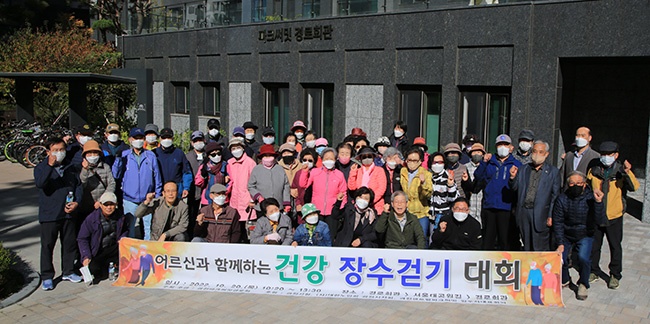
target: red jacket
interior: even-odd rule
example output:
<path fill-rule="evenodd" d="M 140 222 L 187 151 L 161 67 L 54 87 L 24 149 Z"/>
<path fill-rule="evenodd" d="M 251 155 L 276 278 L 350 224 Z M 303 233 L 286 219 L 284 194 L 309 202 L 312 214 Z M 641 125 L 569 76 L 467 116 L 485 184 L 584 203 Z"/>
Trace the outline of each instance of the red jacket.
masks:
<path fill-rule="evenodd" d="M 374 192 L 374 206 L 379 216 L 383 212 L 384 202 L 384 194 L 386 190 L 387 182 L 385 172 L 381 167 L 375 166 L 373 164 L 371 172 L 370 177 L 367 187 Z M 367 167 L 361 166 L 350 170 L 348 181 L 348 188 L 351 190 L 356 190 L 362 187 L 363 175 L 363 170 Z"/>

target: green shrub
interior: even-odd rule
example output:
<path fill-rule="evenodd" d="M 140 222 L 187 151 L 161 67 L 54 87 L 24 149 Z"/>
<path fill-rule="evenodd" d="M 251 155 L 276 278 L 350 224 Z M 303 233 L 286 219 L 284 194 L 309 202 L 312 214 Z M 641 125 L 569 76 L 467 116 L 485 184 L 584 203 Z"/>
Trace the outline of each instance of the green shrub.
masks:
<path fill-rule="evenodd" d="M 8 249 L 3 247 L 2 243 L 0 241 L 0 276 L 8 270 L 11 266 L 15 265 L 16 261 L 15 261 L 13 253 Z"/>

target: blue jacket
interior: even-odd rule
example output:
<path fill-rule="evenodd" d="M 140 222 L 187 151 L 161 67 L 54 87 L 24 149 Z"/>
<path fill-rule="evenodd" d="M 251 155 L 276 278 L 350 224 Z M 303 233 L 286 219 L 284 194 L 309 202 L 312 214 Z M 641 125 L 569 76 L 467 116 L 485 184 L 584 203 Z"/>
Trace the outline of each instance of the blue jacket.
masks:
<path fill-rule="evenodd" d="M 533 225 L 535 232 L 540 233 L 548 230 L 547 219 L 552 217 L 554 203 L 560 193 L 561 183 L 559 169 L 545 162 L 540 169 L 541 173 L 533 207 Z M 510 188 L 517 193 L 517 200 L 515 217 L 518 226 L 522 226 L 522 217 L 526 217 L 524 211 L 524 204 L 532 171 L 532 164 L 526 164 L 519 169 L 516 178 L 510 181 Z"/>
<path fill-rule="evenodd" d="M 310 242 L 308 231 L 306 227 L 306 223 L 299 225 L 294 232 L 293 241 L 295 241 L 301 246 L 332 246 L 329 228 L 327 224 L 320 220 L 317 224 Z"/>
<path fill-rule="evenodd" d="M 103 142 L 100 147 L 104 156 L 103 161 L 109 165 L 112 166 L 117 157 L 121 156 L 122 152 L 130 149 L 129 145 L 125 144 L 124 142 L 120 140 L 117 146 L 110 145 L 107 141 Z"/>
<path fill-rule="evenodd" d="M 86 259 L 91 259 L 97 255 L 102 244 L 103 228 L 101 222 L 101 217 L 103 217 L 101 209 L 97 209 L 88 215 L 81 225 L 77 239 L 78 246 L 82 261 Z M 125 217 L 121 215 L 115 215 L 117 218 L 117 222 L 115 232 L 117 241 L 128 234 L 129 227 Z M 114 213 L 120 213 L 120 209 L 116 209 Z"/>
<path fill-rule="evenodd" d="M 79 176 L 80 171 L 70 163 L 64 160 L 64 164 L 60 165 L 63 171 L 62 177 L 57 170 L 58 167 L 53 167 L 48 164 L 48 160 L 46 158 L 34 168 L 34 178 L 36 187 L 39 189 L 39 221 L 40 223 L 57 221 L 71 216 L 64 212 L 66 201 L 66 197 L 70 191 L 74 193 L 74 201 L 80 204 L 83 193 L 83 190 Z"/>
<path fill-rule="evenodd" d="M 177 149 L 174 145 L 166 149 L 159 147 L 153 150 L 158 160 L 158 163 L 160 167 L 163 184 L 167 182 L 172 181 L 178 184 L 178 190 L 180 194 L 184 190 L 190 190 L 193 179 L 191 166 L 185 155 L 181 149 Z"/>
<path fill-rule="evenodd" d="M 604 203 L 595 201 L 592 190 L 587 186 L 584 191 L 580 196 L 573 198 L 568 197 L 565 193 L 560 194 L 555 203 L 553 210 L 553 227 L 557 243 L 560 244 L 575 243 L 585 237 L 592 237 L 595 232 L 596 226 L 607 222 L 605 211 Z"/>
<path fill-rule="evenodd" d="M 157 159 L 154 153 L 143 149 L 140 154 L 141 162 L 139 165 L 133 150 L 123 151 L 121 157 L 115 160 L 112 168 L 112 172 L 115 179 L 120 179 L 122 184 L 123 198 L 128 201 L 139 204 L 145 200 L 147 193 L 155 192 L 157 197 L 161 195 L 163 184 Z"/>
<path fill-rule="evenodd" d="M 482 208 L 504 210 L 511 210 L 511 205 L 516 199 L 515 194 L 510 188 L 508 184 L 510 176 L 510 169 L 513 165 L 518 167 L 522 164 L 511 155 L 503 162 L 499 161 L 494 154 L 491 159 L 487 162 L 482 161 L 474 173 L 475 179 L 475 192 L 483 190 L 484 196 L 484 200 Z"/>

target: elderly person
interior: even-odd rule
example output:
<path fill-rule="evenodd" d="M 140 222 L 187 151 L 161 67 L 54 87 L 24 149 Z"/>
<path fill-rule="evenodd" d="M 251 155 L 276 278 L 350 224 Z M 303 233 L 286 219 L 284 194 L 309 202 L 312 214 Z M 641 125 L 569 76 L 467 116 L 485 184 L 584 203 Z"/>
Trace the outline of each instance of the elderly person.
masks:
<path fill-rule="evenodd" d="M 418 217 L 410 213 L 407 209 L 408 197 L 406 193 L 402 191 L 396 191 L 391 197 L 391 207 L 385 206 L 382 213 L 375 222 L 375 229 L 378 234 L 384 238 L 384 244 L 386 248 L 401 249 L 424 249 L 426 240 L 422 228 L 419 223 Z"/>
<path fill-rule="evenodd" d="M 226 185 L 228 178 L 226 174 L 226 163 L 223 159 L 223 150 L 220 143 L 214 142 L 210 142 L 205 147 L 205 158 L 199 167 L 196 175 L 194 178 L 194 183 L 196 187 L 196 190 L 201 192 L 200 197 L 200 202 L 201 206 L 204 206 L 212 204 L 209 189 L 215 184 L 219 184 Z"/>
<path fill-rule="evenodd" d="M 135 216 L 139 218 L 147 214 L 153 214 L 151 225 L 151 240 L 158 241 L 188 241 L 187 229 L 189 221 L 188 208 L 183 201 L 178 199 L 178 188 L 175 182 L 171 181 L 166 183 L 163 188 L 163 196 L 155 199 L 155 193 L 148 193 L 145 200 L 136 208 Z"/>
<path fill-rule="evenodd" d="M 128 233 L 128 225 L 125 218 L 121 212 L 117 207 L 117 198 L 115 194 L 111 192 L 105 192 L 98 200 L 99 208 L 94 211 L 83 221 L 78 235 L 77 240 L 83 266 L 88 266 L 91 273 L 96 279 L 105 279 L 108 275 L 108 265 L 112 262 L 117 265 L 119 259 L 118 248 L 118 242 L 122 237 L 126 237 Z"/>
<path fill-rule="evenodd" d="M 510 170 L 510 177 L 509 186 L 517 195 L 515 216 L 525 251 L 551 251 L 550 230 L 552 223 L 552 212 L 555 201 L 560 192 L 560 178 L 558 169 L 546 162 L 549 152 L 549 144 L 540 140 L 536 140 L 531 151 L 531 162 L 522 166 L 520 170 L 515 165 Z"/>
<path fill-rule="evenodd" d="M 320 212 L 314 204 L 308 203 L 303 206 L 302 215 L 304 222 L 298 226 L 294 232 L 292 246 L 332 246 L 332 242 L 328 224 L 321 220 Z"/>
<path fill-rule="evenodd" d="M 430 155 L 430 164 L 429 168 L 432 175 L 432 183 L 433 191 L 430 200 L 430 211 L 429 216 L 430 222 L 429 227 L 429 231 L 424 233 L 429 239 L 434 230 L 436 230 L 443 215 L 448 213 L 453 202 L 460 196 L 456 184 L 453 170 L 445 170 L 445 159 L 443 154 L 439 152 L 436 152 Z"/>
<path fill-rule="evenodd" d="M 458 187 L 459 196 L 465 198 L 466 195 L 461 184 L 463 180 L 463 174 L 467 172 L 467 170 L 464 164 L 460 163 L 460 158 L 462 154 L 461 147 L 456 143 L 450 143 L 445 146 L 443 154 L 444 154 L 445 169 L 451 171 L 454 176 L 454 180 Z"/>
<path fill-rule="evenodd" d="M 384 205 L 389 204 L 391 195 L 396 191 L 402 190 L 400 182 L 400 174 L 402 166 L 404 160 L 401 152 L 394 147 L 388 147 L 384 152 L 382 157 L 384 161 L 383 168 L 384 169 L 387 182 L 386 189 L 384 195 Z"/>
<path fill-rule="evenodd" d="M 523 164 L 527 164 L 531 162 L 532 155 L 532 151 L 535 138 L 534 132 L 532 130 L 524 129 L 519 133 L 518 140 L 518 145 L 513 155 L 515 158 Z"/>
<path fill-rule="evenodd" d="M 245 224 L 247 220 L 255 220 L 258 216 L 249 208 L 249 203 L 254 202 L 248 189 L 248 184 L 251 172 L 256 165 L 255 161 L 250 157 L 244 153 L 245 144 L 241 138 L 233 137 L 229 143 L 228 149 L 232 157 L 227 161 L 226 172 L 230 179 L 228 190 L 228 194 L 230 198 L 229 205 L 237 210 L 240 216 L 240 225 L 243 233 L 246 228 Z"/>
<path fill-rule="evenodd" d="M 429 233 L 429 201 L 433 193 L 432 174 L 422 166 L 422 161 L 424 153 L 418 148 L 412 148 L 407 152 L 406 159 L 406 167 L 401 169 L 400 174 L 400 182 L 402 190 L 407 194 L 408 200 L 408 208 L 409 212 L 417 217 L 422 228 L 423 233 Z"/>
<path fill-rule="evenodd" d="M 255 228 L 252 232 L 250 242 L 252 244 L 290 245 L 293 241 L 292 225 L 292 221 L 286 214 L 281 212 L 280 204 L 275 198 L 266 198 L 260 205 L 265 216 L 259 218 Z"/>
<path fill-rule="evenodd" d="M 182 199 L 186 198 L 189 194 L 190 187 L 193 181 L 193 177 L 191 165 L 182 150 L 174 146 L 173 141 L 174 133 L 172 129 L 168 128 L 163 128 L 160 132 L 160 146 L 153 150 L 157 158 L 161 173 L 163 183 L 171 181 L 175 181 L 179 189 L 179 195 Z"/>
<path fill-rule="evenodd" d="M 481 143 L 474 143 L 467 151 L 470 156 L 469 161 L 465 165 L 466 171 L 462 176 L 462 180 L 461 185 L 469 202 L 470 211 L 470 215 L 474 217 L 481 224 L 481 215 L 483 199 L 483 192 L 474 192 L 475 186 L 474 187 L 475 176 L 474 174 L 486 154 L 484 147 Z"/>
<path fill-rule="evenodd" d="M 210 200 L 210 205 L 201 208 L 197 216 L 194 231 L 195 236 L 191 242 L 230 243 L 239 243 L 241 231 L 239 222 L 240 216 L 236 210 L 228 205 L 226 194 L 227 188 L 222 184 L 217 183 L 212 185 L 209 190 Z"/>
<path fill-rule="evenodd" d="M 253 168 L 249 178 L 248 189 L 253 201 L 260 203 L 267 198 L 274 198 L 283 204 L 285 212 L 289 212 L 291 207 L 290 202 L 290 185 L 287 176 L 283 167 L 277 164 L 277 155 L 271 144 L 266 144 L 261 146 L 258 157 L 262 162 Z M 257 205 L 251 202 L 250 207 L 255 208 L 260 216 L 264 215 L 264 211 Z"/>
<path fill-rule="evenodd" d="M 80 174 L 80 178 L 83 188 L 83 194 L 79 211 L 79 217 L 77 221 L 81 223 L 86 216 L 99 207 L 99 198 L 106 192 L 115 192 L 116 186 L 112 173 L 111 166 L 101 161 L 101 150 L 98 143 L 93 140 L 88 140 L 83 147 L 83 161 L 81 162 L 82 168 Z"/>
<path fill-rule="evenodd" d="M 434 249 L 455 250 L 480 250 L 482 237 L 480 224 L 473 217 L 469 217 L 470 211 L 468 201 L 464 198 L 460 197 L 453 202 L 451 209 L 452 213 L 448 213 L 443 216 L 440 221 L 439 226 L 432 234 L 430 248 Z"/>
<path fill-rule="evenodd" d="M 278 152 L 280 156 L 278 163 L 284 170 L 287 176 L 289 183 L 292 184 L 296 175 L 301 168 L 300 160 L 296 156 L 296 152 L 295 145 L 287 143 L 281 145 Z"/>
<path fill-rule="evenodd" d="M 341 209 L 341 203 L 345 195 L 340 195 L 332 211 L 332 216 L 338 219 L 342 218 L 343 222 L 343 226 L 341 230 L 337 235 L 335 246 L 346 247 L 359 247 L 372 248 L 377 247 L 376 240 L 377 236 L 374 227 L 374 223 L 377 217 L 376 211 L 372 208 L 371 204 L 374 199 L 374 194 L 372 190 L 366 187 L 362 187 L 354 191 L 353 200 L 347 203 Z"/>
<path fill-rule="evenodd" d="M 375 193 L 374 201 L 371 202 L 371 206 L 376 210 L 377 214 L 381 213 L 384 207 L 384 195 L 386 190 L 387 182 L 385 171 L 374 164 L 376 153 L 372 147 L 365 146 L 358 151 L 356 158 L 361 162 L 361 166 L 353 165 L 351 168 L 350 175 L 348 179 L 348 189 L 352 191 L 362 187 L 367 187 Z"/>
<path fill-rule="evenodd" d="M 585 127 L 579 127 L 576 131 L 574 142 L 575 146 L 575 149 L 565 155 L 560 171 L 563 180 L 569 177 L 570 174 L 574 171 L 579 171 L 586 175 L 587 173 L 591 162 L 596 159 L 600 158 L 600 154 L 594 150 L 591 146 L 592 137 L 590 128 Z"/>

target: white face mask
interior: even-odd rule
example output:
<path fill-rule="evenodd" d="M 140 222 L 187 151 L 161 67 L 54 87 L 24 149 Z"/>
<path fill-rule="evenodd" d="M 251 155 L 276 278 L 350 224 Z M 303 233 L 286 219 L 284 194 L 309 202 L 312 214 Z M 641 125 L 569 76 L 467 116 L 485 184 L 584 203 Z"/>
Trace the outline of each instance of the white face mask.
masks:
<path fill-rule="evenodd" d="M 225 195 L 218 195 L 213 199 L 213 203 L 217 205 L 221 206 L 225 205 L 226 197 Z"/>
<path fill-rule="evenodd" d="M 86 159 L 90 165 L 96 165 L 98 162 L 100 157 L 98 155 L 96 156 L 87 156 Z"/>
<path fill-rule="evenodd" d="M 326 160 L 322 162 L 326 169 L 330 170 L 334 167 L 335 163 L 335 161 L 333 160 Z"/>
<path fill-rule="evenodd" d="M 313 214 L 306 217 L 305 216 L 305 221 L 307 224 L 314 225 L 318 223 L 319 219 L 318 215 L 317 214 Z"/>
<path fill-rule="evenodd" d="M 219 134 L 219 130 L 217 129 L 210 129 L 208 132 L 210 136 L 214 137 L 218 135 Z"/>
<path fill-rule="evenodd" d="M 252 134 L 245 134 L 245 138 L 248 140 L 252 140 L 254 138 L 255 134 L 254 133 Z"/>
<path fill-rule="evenodd" d="M 270 221 L 276 222 L 278 221 L 280 217 L 280 213 L 278 212 L 274 212 L 276 213 L 273 213 L 267 216 L 268 217 Z"/>
<path fill-rule="evenodd" d="M 522 150 L 520 151 L 526 152 L 530 150 L 532 146 L 531 143 L 526 141 L 521 141 L 523 142 L 519 142 L 519 148 Z"/>
<path fill-rule="evenodd" d="M 140 139 L 135 139 L 133 140 L 132 140 L 131 144 L 133 148 L 140 149 L 142 148 L 144 144 L 144 140 Z"/>
<path fill-rule="evenodd" d="M 158 139 L 159 138 L 155 135 L 147 135 L 146 137 L 146 141 L 149 143 L 156 143 Z"/>
<path fill-rule="evenodd" d="M 308 165 L 309 170 L 310 169 L 313 168 L 313 163 L 311 162 L 302 162 L 303 165 L 306 165 L 304 164 Z"/>
<path fill-rule="evenodd" d="M 57 164 L 58 163 L 60 163 L 65 159 L 66 155 L 66 151 L 58 151 L 50 153 L 56 157 Z"/>
<path fill-rule="evenodd" d="M 613 156 L 608 155 L 604 155 L 600 157 L 600 159 L 601 163 L 606 166 L 609 167 L 614 164 L 615 160 L 615 157 Z"/>
<path fill-rule="evenodd" d="M 462 222 L 466 220 L 468 216 L 468 213 L 458 212 L 454 212 L 453 215 L 454 219 L 455 219 L 460 222 Z"/>
<path fill-rule="evenodd" d="M 305 143 L 307 147 L 312 148 L 316 147 L 315 146 L 315 142 L 317 141 L 313 140 L 312 141 L 308 141 Z"/>
<path fill-rule="evenodd" d="M 87 141 L 91 139 L 90 137 L 86 136 L 80 136 L 78 142 L 79 140 L 79 144 L 84 145 Z"/>
<path fill-rule="evenodd" d="M 231 151 L 232 154 L 235 158 L 239 159 L 243 154 L 244 150 L 242 149 L 235 149 Z"/>
<path fill-rule="evenodd" d="M 217 163 L 221 162 L 222 156 L 220 155 L 216 155 L 218 156 L 211 156 L 209 157 L 210 161 L 216 164 Z"/>
<path fill-rule="evenodd" d="M 366 200 L 362 198 L 357 198 L 355 202 L 357 207 L 361 210 L 363 210 L 367 208 L 369 204 L 370 203 Z"/>
<path fill-rule="evenodd" d="M 502 158 L 506 157 L 510 154 L 510 150 L 508 146 L 499 146 L 497 149 L 497 155 Z"/>
<path fill-rule="evenodd" d="M 109 142 L 114 142 L 112 143 L 118 142 L 120 138 L 119 135 L 120 134 L 109 134 L 107 138 Z"/>
<path fill-rule="evenodd" d="M 387 162 L 386 163 L 387 167 L 391 169 L 392 170 L 394 170 L 396 167 L 397 163 L 394 161 L 389 161 Z"/>
<path fill-rule="evenodd" d="M 302 139 L 304 135 L 304 133 L 300 132 L 296 132 L 295 135 L 298 139 Z"/>
<path fill-rule="evenodd" d="M 437 174 L 442 172 L 444 169 L 444 164 L 432 164 L 431 169 L 433 172 Z"/>
<path fill-rule="evenodd" d="M 205 142 L 201 141 L 193 143 L 193 148 L 198 151 L 202 151 L 203 150 L 205 146 Z"/>
<path fill-rule="evenodd" d="M 395 138 L 401 138 L 404 134 L 405 133 L 399 130 L 394 130 L 394 134 Z"/>
<path fill-rule="evenodd" d="M 204 158 L 203 154 L 199 153 L 198 155 L 197 153 L 197 161 L 201 162 L 201 160 L 202 162 Z"/>
<path fill-rule="evenodd" d="M 581 148 L 587 146 L 588 144 L 588 143 L 587 139 L 580 137 L 576 137 L 575 139 L 575 143 L 577 147 Z"/>
<path fill-rule="evenodd" d="M 275 138 L 273 137 L 263 137 L 263 141 L 265 145 L 266 144 L 269 145 L 274 144 L 275 140 Z"/>
<path fill-rule="evenodd" d="M 163 148 L 167 148 L 169 147 L 173 144 L 173 140 L 171 139 L 165 139 L 161 140 L 161 146 L 165 147 Z"/>

